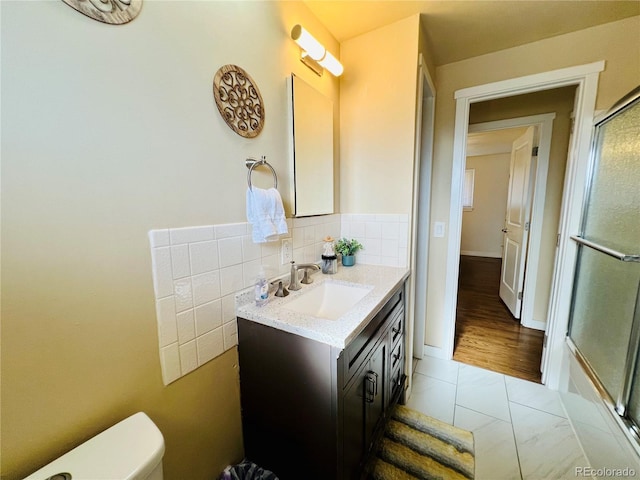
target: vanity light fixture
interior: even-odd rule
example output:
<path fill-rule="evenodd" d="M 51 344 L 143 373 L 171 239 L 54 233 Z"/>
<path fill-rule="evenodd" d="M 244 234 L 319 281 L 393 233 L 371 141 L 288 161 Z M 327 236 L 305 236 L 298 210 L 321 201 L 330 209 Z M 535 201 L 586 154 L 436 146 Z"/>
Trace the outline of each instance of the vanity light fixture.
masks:
<path fill-rule="evenodd" d="M 317 75 L 321 76 L 325 68 L 336 77 L 341 75 L 344 69 L 341 63 L 319 42 L 307 31 L 299 24 L 293 27 L 291 33 L 291 38 L 302 48 L 301 57 L 301 61 L 315 72 Z"/>

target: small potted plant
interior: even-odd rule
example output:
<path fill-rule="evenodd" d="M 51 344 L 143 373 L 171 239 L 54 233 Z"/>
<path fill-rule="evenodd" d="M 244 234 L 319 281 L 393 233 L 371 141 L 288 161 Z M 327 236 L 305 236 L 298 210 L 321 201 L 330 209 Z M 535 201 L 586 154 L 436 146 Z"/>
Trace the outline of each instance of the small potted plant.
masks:
<path fill-rule="evenodd" d="M 335 246 L 335 251 L 342 255 L 342 262 L 343 266 L 353 266 L 355 263 L 355 253 L 365 247 L 355 239 L 348 240 L 347 238 L 343 238 L 339 239 Z"/>

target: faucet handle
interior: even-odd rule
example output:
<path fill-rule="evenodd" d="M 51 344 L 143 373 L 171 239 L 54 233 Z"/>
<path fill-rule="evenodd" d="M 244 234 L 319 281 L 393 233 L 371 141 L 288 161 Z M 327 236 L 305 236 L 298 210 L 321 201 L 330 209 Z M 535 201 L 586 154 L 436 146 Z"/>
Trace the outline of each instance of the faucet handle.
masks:
<path fill-rule="evenodd" d="M 313 283 L 313 279 L 309 273 L 310 271 L 310 269 L 306 268 L 304 270 L 304 274 L 302 279 L 300 282 L 304 284 L 309 284 Z"/>

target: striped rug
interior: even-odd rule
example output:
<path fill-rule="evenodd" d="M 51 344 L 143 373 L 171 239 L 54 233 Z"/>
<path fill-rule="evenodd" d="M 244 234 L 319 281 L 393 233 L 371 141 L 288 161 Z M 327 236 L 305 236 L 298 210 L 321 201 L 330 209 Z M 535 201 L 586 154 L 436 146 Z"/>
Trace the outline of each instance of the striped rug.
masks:
<path fill-rule="evenodd" d="M 472 433 L 442 422 L 398 404 L 394 409 L 387 425 L 385 433 L 378 446 L 376 454 L 369 465 L 367 478 L 371 480 L 405 480 L 424 479 L 461 480 L 474 478 L 474 442 Z"/>

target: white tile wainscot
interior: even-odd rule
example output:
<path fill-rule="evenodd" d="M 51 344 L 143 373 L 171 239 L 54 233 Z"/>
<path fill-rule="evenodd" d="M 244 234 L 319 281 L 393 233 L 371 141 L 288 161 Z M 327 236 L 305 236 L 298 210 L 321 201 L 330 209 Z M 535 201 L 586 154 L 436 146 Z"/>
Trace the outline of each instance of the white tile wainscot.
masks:
<path fill-rule="evenodd" d="M 408 263 L 409 216 L 405 214 L 341 214 L 341 237 L 354 238 L 364 245 L 364 249 L 356 254 L 356 261 L 363 264 L 391 266 L 396 267 L 406 267 Z"/>
<path fill-rule="evenodd" d="M 340 214 L 287 220 L 289 235 L 283 235 L 276 241 L 255 245 L 251 239 L 251 226 L 247 223 L 240 223 L 152 230 L 149 234 L 151 251 L 160 354 L 163 382 L 167 385 L 237 345 L 237 325 L 235 313 L 235 294 L 253 285 L 260 267 L 264 266 L 268 278 L 288 273 L 290 266 L 281 264 L 280 247 L 282 238 L 290 238 L 293 246 L 293 259 L 299 263 L 319 261 L 324 237 L 330 235 L 336 238 L 340 236 Z"/>

